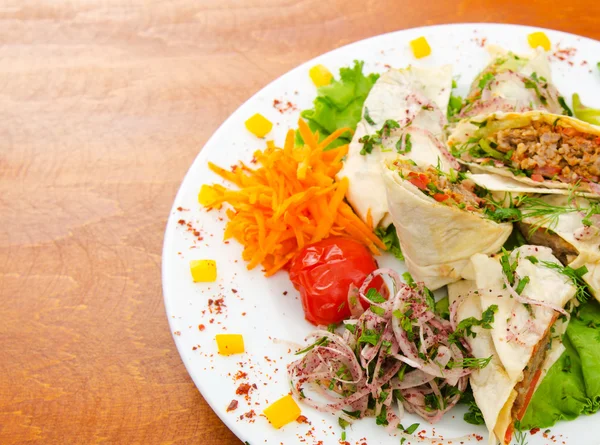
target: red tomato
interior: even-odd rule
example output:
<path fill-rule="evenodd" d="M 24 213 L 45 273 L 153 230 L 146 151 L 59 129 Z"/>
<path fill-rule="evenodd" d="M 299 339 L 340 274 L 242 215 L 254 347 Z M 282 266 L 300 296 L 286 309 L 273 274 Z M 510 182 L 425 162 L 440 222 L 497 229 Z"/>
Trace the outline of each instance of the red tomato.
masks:
<path fill-rule="evenodd" d="M 290 278 L 296 289 L 300 291 L 305 317 L 308 321 L 316 325 L 325 325 L 339 322 L 350 317 L 350 310 L 348 306 L 348 294 L 351 283 L 360 288 L 367 275 L 379 267 L 370 252 L 363 244 L 348 238 L 334 237 L 307 246 L 297 253 L 291 261 L 289 269 Z M 387 297 L 387 288 L 381 277 L 376 277 L 371 283 L 383 296 Z M 370 305 L 361 299 L 361 303 L 365 309 Z"/>
<path fill-rule="evenodd" d="M 542 182 L 544 181 L 544 177 L 542 175 L 538 174 L 532 174 L 531 177 L 532 180 L 538 182 Z"/>
<path fill-rule="evenodd" d="M 426 190 L 427 189 L 427 185 L 429 181 L 428 177 L 424 174 L 420 173 L 410 172 L 408 175 L 408 180 L 414 185 L 418 188 L 422 190 Z"/>
<path fill-rule="evenodd" d="M 449 199 L 449 196 L 442 193 L 437 193 L 433 195 L 433 197 L 436 201 L 441 202 L 445 201 L 445 200 Z"/>
<path fill-rule="evenodd" d="M 546 166 L 542 167 L 537 167 L 533 170 L 532 179 L 536 175 L 544 177 L 551 178 L 556 175 L 560 174 L 562 171 L 561 167 L 557 166 Z"/>

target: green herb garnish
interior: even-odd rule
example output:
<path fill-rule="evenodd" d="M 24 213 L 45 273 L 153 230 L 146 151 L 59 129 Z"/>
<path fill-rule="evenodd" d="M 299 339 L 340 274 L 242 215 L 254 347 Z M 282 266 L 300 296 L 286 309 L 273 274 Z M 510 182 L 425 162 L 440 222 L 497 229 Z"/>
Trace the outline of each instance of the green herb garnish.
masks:
<path fill-rule="evenodd" d="M 374 288 L 369 288 L 365 296 L 366 298 L 375 303 L 383 303 L 386 301 L 384 297 Z"/>
<path fill-rule="evenodd" d="M 459 322 L 455 331 L 449 337 L 449 341 L 452 343 L 457 343 L 459 339 L 468 336 L 475 338 L 476 336 L 472 329 L 477 326 L 480 326 L 484 329 L 492 329 L 491 325 L 494 321 L 494 315 L 498 310 L 498 305 L 492 305 L 482 312 L 482 318 L 478 319 L 471 317 L 465 319 Z"/>
<path fill-rule="evenodd" d="M 319 338 L 316 342 L 309 346 L 295 353 L 295 355 L 299 355 L 310 351 L 316 347 L 317 346 L 325 345 L 329 343 L 326 337 Z"/>
<path fill-rule="evenodd" d="M 367 107 L 365 107 L 364 114 L 364 119 L 371 125 L 375 125 L 375 123 L 371 117 L 370 118 L 369 112 Z"/>
<path fill-rule="evenodd" d="M 382 240 L 386 247 L 388 252 L 392 254 L 398 259 L 403 261 L 404 260 L 396 230 L 393 224 L 390 224 L 386 229 L 380 228 L 375 229 L 375 235 Z"/>
<path fill-rule="evenodd" d="M 558 102 L 563 109 L 563 114 L 565 114 L 568 116 L 573 116 L 573 112 L 572 111 L 568 106 L 565 101 L 564 97 L 560 96 L 558 98 Z"/>
<path fill-rule="evenodd" d="M 378 344 L 380 338 L 380 334 L 376 331 L 375 330 L 365 329 L 361 334 L 361 335 L 358 340 L 358 343 L 368 343 L 374 346 Z"/>
<path fill-rule="evenodd" d="M 542 261 L 542 264 L 546 267 L 555 270 L 569 278 L 576 288 L 576 298 L 581 302 L 586 302 L 591 296 L 587 283 L 583 280 L 583 276 L 589 271 L 585 265 L 575 269 L 569 266 L 565 266 L 552 262 L 546 261 Z"/>

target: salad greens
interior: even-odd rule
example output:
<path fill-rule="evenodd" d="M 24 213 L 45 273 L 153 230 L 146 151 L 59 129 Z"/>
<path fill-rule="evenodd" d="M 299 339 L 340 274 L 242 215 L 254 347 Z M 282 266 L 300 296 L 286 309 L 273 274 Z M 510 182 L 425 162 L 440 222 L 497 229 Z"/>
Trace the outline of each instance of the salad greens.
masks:
<path fill-rule="evenodd" d="M 386 247 L 388 252 L 394 255 L 398 259 L 403 261 L 404 257 L 402 252 L 396 230 L 394 225 L 390 224 L 386 229 L 379 227 L 375 229 L 375 235 L 379 237 Z"/>
<path fill-rule="evenodd" d="M 559 359 L 551 368 L 536 391 L 521 424 L 523 430 L 535 428 L 546 428 L 552 426 L 559 420 L 572 420 L 583 414 L 591 414 L 597 412 L 600 408 L 600 340 L 600 305 L 595 301 L 591 301 L 580 307 L 579 311 L 572 318 L 563 339 L 566 350 Z"/>
<path fill-rule="evenodd" d="M 596 125 L 600 125 L 600 109 L 596 109 L 588 107 L 582 104 L 580 100 L 579 95 L 575 93 L 572 97 L 573 106 L 573 110 L 575 117 L 586 122 Z"/>
<path fill-rule="evenodd" d="M 355 129 L 361 118 L 362 108 L 365 100 L 375 82 L 379 78 L 379 74 L 363 74 L 364 61 L 354 61 L 354 66 L 341 68 L 339 72 L 340 80 L 334 79 L 331 84 L 319 87 L 317 96 L 313 103 L 314 108 L 302 111 L 301 115 L 307 122 L 312 131 L 319 131 L 321 140 L 339 128 L 347 127 Z M 350 142 L 352 136 L 348 134 L 337 139 L 329 148 L 333 148 Z M 300 145 L 304 145 L 300 134 L 296 131 L 296 142 Z"/>

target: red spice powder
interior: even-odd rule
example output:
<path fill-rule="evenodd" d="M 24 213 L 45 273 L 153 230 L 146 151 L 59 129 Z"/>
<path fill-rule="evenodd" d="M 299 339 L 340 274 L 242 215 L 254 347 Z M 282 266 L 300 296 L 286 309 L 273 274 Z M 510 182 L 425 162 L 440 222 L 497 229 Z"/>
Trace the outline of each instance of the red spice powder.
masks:
<path fill-rule="evenodd" d="M 302 415 L 295 420 L 299 423 L 302 424 L 309 424 L 309 422 L 306 416 Z"/>
<path fill-rule="evenodd" d="M 233 399 L 228 406 L 226 410 L 227 412 L 234 411 L 238 406 L 238 401 L 234 399 Z"/>
<path fill-rule="evenodd" d="M 234 379 L 237 380 L 243 379 L 247 378 L 248 374 L 247 373 L 240 370 L 234 375 Z"/>
<path fill-rule="evenodd" d="M 252 387 L 248 384 L 246 383 L 242 383 L 236 390 L 236 394 L 239 395 L 247 395 Z"/>

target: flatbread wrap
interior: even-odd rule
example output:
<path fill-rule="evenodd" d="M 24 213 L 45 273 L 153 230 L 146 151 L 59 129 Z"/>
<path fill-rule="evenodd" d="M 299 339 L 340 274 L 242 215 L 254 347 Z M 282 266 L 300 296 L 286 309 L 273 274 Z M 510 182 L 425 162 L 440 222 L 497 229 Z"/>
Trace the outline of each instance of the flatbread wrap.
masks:
<path fill-rule="evenodd" d="M 534 110 L 544 110 L 558 114 L 567 113 L 566 108 L 563 108 L 564 100 L 551 81 L 551 70 L 546 52 L 540 48 L 530 55 L 518 55 L 496 47 L 488 47 L 493 59 L 474 80 L 460 112 L 456 117 L 460 119 L 497 112 L 522 112 Z"/>
<path fill-rule="evenodd" d="M 550 247 L 555 255 L 563 265 L 568 266 L 587 283 L 592 294 L 600 301 L 600 202 L 574 196 L 543 195 L 534 197 L 527 197 L 523 199 L 519 208 L 523 215 L 523 219 L 517 223 L 517 227 L 529 242 Z"/>
<path fill-rule="evenodd" d="M 476 173 L 489 173 L 505 177 L 529 187 L 537 188 L 541 194 L 548 190 L 569 195 L 569 190 L 576 186 L 578 191 L 596 195 L 600 194 L 600 128 L 574 118 L 541 111 L 531 111 L 524 113 L 493 113 L 489 115 L 461 121 L 452 132 L 448 140 L 451 153 L 462 163 Z"/>
<path fill-rule="evenodd" d="M 560 264 L 549 248 L 529 245 L 524 245 L 512 251 L 491 256 L 477 254 L 472 257 L 470 266 L 466 270 L 469 280 L 449 285 L 449 296 L 451 304 L 451 322 L 457 324 L 470 317 L 480 318 L 487 312 L 488 329 L 481 326 L 472 329 L 475 335 L 466 335 L 465 339 L 474 357 L 481 359 L 489 358 L 489 365 L 476 371 L 470 377 L 471 388 L 477 404 L 481 411 L 490 434 L 490 444 L 509 444 L 515 428 L 515 422 L 522 419 L 535 390 L 546 372 L 560 356 L 563 350 L 559 341 L 569 315 L 563 307 L 576 296 L 576 288 L 571 280 L 549 265 Z M 491 311 L 494 319 L 489 321 Z"/>
<path fill-rule="evenodd" d="M 453 170 L 447 173 L 436 167 L 420 167 L 407 160 L 386 161 L 383 175 L 385 183 L 389 208 L 408 270 L 416 280 L 424 282 L 427 287 L 433 290 L 460 279 L 462 270 L 468 263 L 471 256 L 476 253 L 493 253 L 498 252 L 512 231 L 513 224 L 494 220 L 489 203 L 476 193 L 482 192 L 464 174 Z"/>
<path fill-rule="evenodd" d="M 445 113 L 451 92 L 452 74 L 450 65 L 437 68 L 426 68 L 410 67 L 400 70 L 393 69 L 381 75 L 373 87 L 364 103 L 362 118 L 350 143 L 347 157 L 338 178 L 349 178 L 349 186 L 346 197 L 358 215 L 365 221 L 372 222 L 374 227 L 381 226 L 386 227 L 391 223 L 382 174 L 382 161 L 402 157 L 411 159 L 420 165 L 435 165 L 439 162 L 442 169 L 447 170 L 452 167 L 458 168 L 456 160 L 449 154 L 444 143 L 444 127 L 447 123 Z"/>

